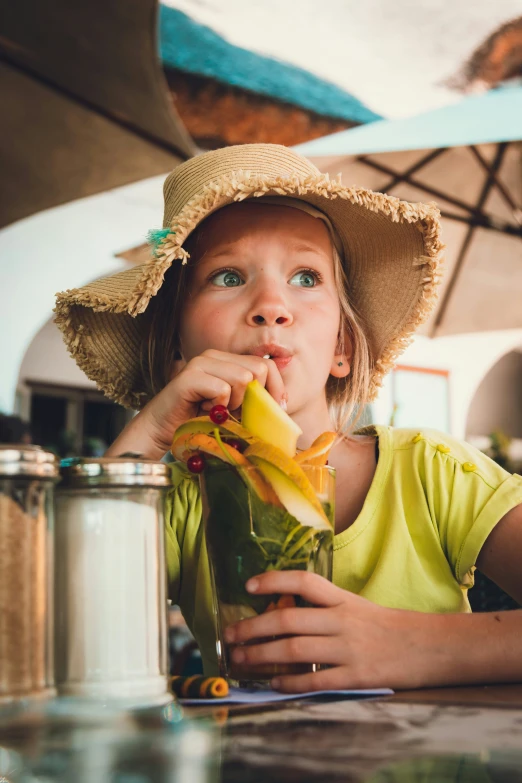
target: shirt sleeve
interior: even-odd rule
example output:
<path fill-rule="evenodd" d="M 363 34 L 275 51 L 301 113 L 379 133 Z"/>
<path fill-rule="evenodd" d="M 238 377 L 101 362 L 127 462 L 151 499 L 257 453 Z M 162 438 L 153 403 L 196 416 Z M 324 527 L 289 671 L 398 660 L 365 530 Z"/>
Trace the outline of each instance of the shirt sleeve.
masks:
<path fill-rule="evenodd" d="M 187 473 L 177 462 L 171 465 L 173 487 L 167 494 L 165 510 L 165 536 L 168 590 L 168 594 L 173 603 L 178 604 L 181 584 L 181 571 L 183 543 L 187 527 L 193 515 L 198 513 L 198 508 L 200 503 L 198 486 L 191 474 Z"/>
<path fill-rule="evenodd" d="M 432 511 L 432 518 L 437 526 L 442 548 L 457 580 L 462 586 L 471 586 L 474 566 L 484 543 L 494 527 L 511 509 L 522 503 L 522 477 L 509 473 L 484 454 L 468 444 L 438 433 L 426 433 L 423 465 L 425 492 Z"/>

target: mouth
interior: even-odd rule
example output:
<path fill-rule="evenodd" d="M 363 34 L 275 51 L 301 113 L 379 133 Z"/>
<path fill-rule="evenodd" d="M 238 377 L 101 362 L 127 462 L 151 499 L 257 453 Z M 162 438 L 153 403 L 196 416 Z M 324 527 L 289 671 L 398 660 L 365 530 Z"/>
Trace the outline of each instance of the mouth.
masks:
<path fill-rule="evenodd" d="M 273 344 L 263 344 L 249 350 L 248 353 L 263 358 L 273 360 L 279 370 L 281 370 L 288 366 L 292 360 L 294 354 L 290 350 L 281 346 L 271 343 Z"/>

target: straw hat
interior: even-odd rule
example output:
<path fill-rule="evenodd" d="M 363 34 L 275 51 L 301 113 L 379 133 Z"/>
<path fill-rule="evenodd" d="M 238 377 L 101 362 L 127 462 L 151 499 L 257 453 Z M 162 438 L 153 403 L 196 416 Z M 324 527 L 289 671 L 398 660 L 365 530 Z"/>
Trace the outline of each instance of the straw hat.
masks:
<path fill-rule="evenodd" d="M 203 154 L 182 164 L 167 177 L 164 187 L 165 208 L 162 240 L 146 263 L 57 295 L 56 322 L 63 333 L 69 351 L 79 366 L 108 397 L 128 407 L 141 408 L 148 400 L 147 384 L 139 364 L 144 320 L 140 317 L 162 284 L 166 270 L 174 263 L 187 263 L 188 255 L 182 244 L 199 223 L 216 210 L 237 201 L 266 196 L 284 196 L 302 200 L 324 213 L 335 227 L 344 248 L 350 300 L 362 318 L 375 362 L 371 388 L 372 397 L 419 325 L 425 321 L 435 302 L 440 275 L 441 249 L 439 213 L 434 204 L 414 204 L 355 186 L 344 186 L 339 179 L 332 180 L 304 158 L 284 146 L 265 144 L 232 146 Z"/>

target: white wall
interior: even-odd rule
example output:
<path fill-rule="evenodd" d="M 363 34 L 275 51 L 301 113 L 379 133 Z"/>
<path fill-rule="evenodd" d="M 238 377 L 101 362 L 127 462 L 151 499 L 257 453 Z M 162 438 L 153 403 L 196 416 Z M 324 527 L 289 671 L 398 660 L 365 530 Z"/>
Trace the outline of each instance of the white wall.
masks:
<path fill-rule="evenodd" d="M 451 419 L 450 433 L 459 438 L 464 438 L 469 407 L 480 383 L 491 367 L 505 354 L 522 346 L 522 329 L 495 332 L 458 335 L 434 339 L 418 336 L 399 360 L 399 364 L 445 370 L 449 371 L 450 415 Z M 378 423 L 388 424 L 392 411 L 391 385 L 388 377 L 373 407 L 374 420 Z"/>
<path fill-rule="evenodd" d="M 126 268 L 126 261 L 115 258 L 115 254 L 143 242 L 149 229 L 161 227 L 163 208 L 162 188 L 164 176 L 159 176 L 45 211 L 0 230 L 0 354 L 1 360 L 0 383 L 0 411 L 10 412 L 14 409 L 17 381 L 22 360 L 31 342 L 37 333 L 52 316 L 55 292 L 80 286 L 96 278 Z M 47 377 L 48 382 L 53 382 L 53 377 Z"/>

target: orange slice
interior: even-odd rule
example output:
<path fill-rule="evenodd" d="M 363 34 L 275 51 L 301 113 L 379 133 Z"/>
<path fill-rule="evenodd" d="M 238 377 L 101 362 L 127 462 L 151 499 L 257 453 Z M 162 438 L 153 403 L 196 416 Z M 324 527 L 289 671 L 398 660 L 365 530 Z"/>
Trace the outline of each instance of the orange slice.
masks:
<path fill-rule="evenodd" d="M 241 452 L 226 443 L 219 444 L 215 438 L 203 433 L 186 433 L 173 442 L 171 451 L 174 457 L 186 462 L 190 456 L 196 452 L 202 452 L 208 454 L 236 467 L 244 480 L 264 502 L 281 507 L 278 497 L 270 485 L 261 474 Z M 217 429 L 216 424 L 213 429 Z"/>
<path fill-rule="evenodd" d="M 327 431 L 318 436 L 311 446 L 307 449 L 302 451 L 295 456 L 295 462 L 301 465 L 322 466 L 326 465 L 330 451 L 337 437 L 337 433 Z"/>
<path fill-rule="evenodd" d="M 173 438 L 173 442 L 183 435 L 200 433 L 207 434 L 212 434 L 217 426 L 222 436 L 226 437 L 230 434 L 236 438 L 247 442 L 251 442 L 255 439 L 253 435 L 238 423 L 230 419 L 219 426 L 212 422 L 209 416 L 202 416 L 190 419 L 180 426 L 175 432 Z"/>
<path fill-rule="evenodd" d="M 189 433 L 181 434 L 173 443 L 171 451 L 175 458 L 185 461 L 196 451 L 201 451 L 216 457 L 230 464 L 247 467 L 251 464 L 249 462 L 240 451 L 224 443 L 222 448 L 212 436 L 202 433 Z"/>

